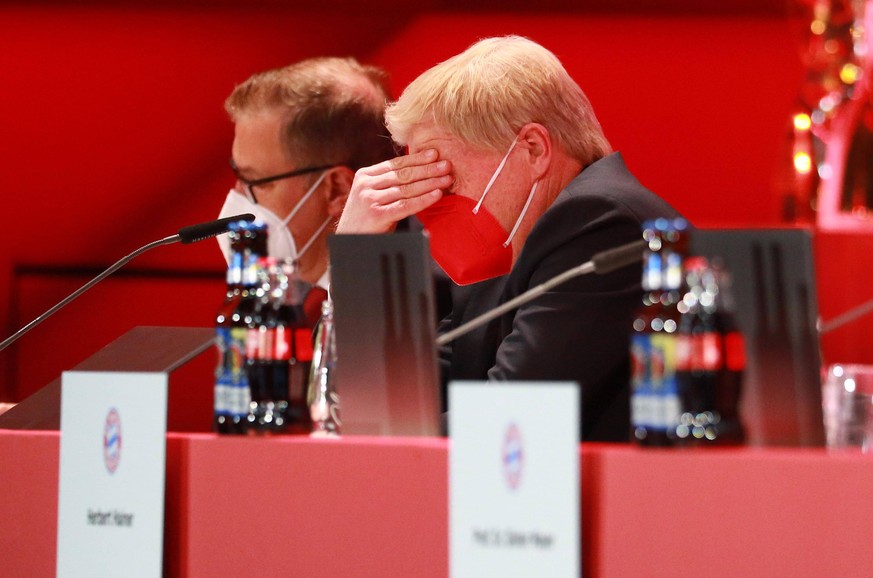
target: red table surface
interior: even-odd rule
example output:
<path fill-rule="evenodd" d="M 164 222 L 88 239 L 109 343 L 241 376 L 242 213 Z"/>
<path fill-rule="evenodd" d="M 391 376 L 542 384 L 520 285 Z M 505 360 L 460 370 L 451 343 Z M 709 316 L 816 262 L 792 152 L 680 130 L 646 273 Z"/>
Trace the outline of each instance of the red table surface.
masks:
<path fill-rule="evenodd" d="M 424 438 L 347 438 L 339 440 L 225 438 L 207 434 L 168 434 L 165 574 L 172 576 L 258 575 L 264 576 L 446 576 L 448 569 L 448 440 Z M 829 455 L 823 450 L 781 449 L 738 449 L 707 451 L 650 451 L 620 445 L 584 444 L 581 450 L 582 484 L 583 566 L 588 576 L 651 576 L 685 574 L 719 576 L 869 576 L 873 570 L 873 458 L 859 455 Z M 0 576 L 52 576 L 56 560 L 59 433 L 0 430 Z"/>

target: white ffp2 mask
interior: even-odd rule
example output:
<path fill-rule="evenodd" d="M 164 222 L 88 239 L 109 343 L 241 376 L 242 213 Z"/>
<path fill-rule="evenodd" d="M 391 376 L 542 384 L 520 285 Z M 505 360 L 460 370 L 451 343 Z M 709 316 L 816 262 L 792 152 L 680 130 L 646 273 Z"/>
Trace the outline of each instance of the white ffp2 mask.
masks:
<path fill-rule="evenodd" d="M 319 227 L 298 251 L 295 240 L 287 225 L 303 205 L 312 195 L 324 179 L 327 173 L 323 172 L 284 219 L 279 217 L 268 209 L 256 203 L 245 194 L 232 189 L 229 192 L 219 214 L 219 219 L 245 213 L 254 213 L 256 222 L 265 223 L 268 227 L 268 255 L 279 260 L 289 259 L 296 262 L 308 251 L 312 244 L 329 224 L 331 217 L 327 217 Z M 231 254 L 230 242 L 226 235 L 217 236 L 218 243 L 227 263 L 229 263 Z"/>

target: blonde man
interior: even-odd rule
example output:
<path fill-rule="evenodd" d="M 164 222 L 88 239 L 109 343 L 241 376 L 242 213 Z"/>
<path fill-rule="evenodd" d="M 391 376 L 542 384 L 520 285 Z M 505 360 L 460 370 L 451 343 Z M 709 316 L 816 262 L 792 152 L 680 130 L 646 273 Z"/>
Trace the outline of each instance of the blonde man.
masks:
<path fill-rule="evenodd" d="M 383 118 L 387 97 L 382 70 L 362 65 L 352 58 L 323 57 L 305 60 L 283 68 L 257 73 L 235 88 L 225 102 L 225 107 L 235 126 L 231 165 L 237 178 L 235 186 L 227 195 L 221 216 L 251 212 L 269 225 L 269 252 L 272 257 L 297 259 L 301 277 L 310 284 L 327 289 L 328 257 L 327 238 L 335 229 L 357 169 L 388 159 L 395 154 Z M 223 235 L 219 240 L 226 257 L 230 250 Z"/>
<path fill-rule="evenodd" d="M 394 140 L 407 147 L 410 154 L 358 171 L 337 232 L 389 232 L 402 217 L 415 213 L 430 232 L 432 255 L 451 278 L 464 287 L 455 294 L 454 310 L 442 328 L 451 329 L 590 258 L 594 253 L 638 239 L 643 220 L 679 216 L 668 204 L 644 188 L 627 170 L 620 154 L 612 152 L 586 96 L 551 52 L 528 39 L 513 36 L 486 39 L 419 76 L 385 115 Z M 445 379 L 504 380 L 573 380 L 582 384 L 582 438 L 626 441 L 629 429 L 629 367 L 628 340 L 632 315 L 640 299 L 639 268 L 629 267 L 609 275 L 581 277 L 560 286 L 519 309 L 455 341 L 450 349 L 441 352 Z"/>

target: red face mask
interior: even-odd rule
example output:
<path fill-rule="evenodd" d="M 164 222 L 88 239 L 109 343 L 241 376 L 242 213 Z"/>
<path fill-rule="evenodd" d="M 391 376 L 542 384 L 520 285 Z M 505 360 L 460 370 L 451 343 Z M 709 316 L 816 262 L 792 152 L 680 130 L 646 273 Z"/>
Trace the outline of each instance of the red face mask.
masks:
<path fill-rule="evenodd" d="M 448 194 L 430 207 L 416 214 L 430 236 L 430 250 L 434 259 L 457 285 L 467 285 L 509 273 L 512 263 L 512 248 L 502 243 L 508 234 L 487 210 L 482 209 L 477 213 L 473 213 L 476 203 L 472 199 L 456 194 Z"/>
<path fill-rule="evenodd" d="M 418 213 L 417 216 L 430 236 L 430 248 L 433 258 L 457 285 L 466 285 L 482 281 L 508 273 L 512 266 L 512 249 L 510 244 L 528 208 L 537 187 L 537 181 L 533 185 L 526 203 L 511 232 L 507 233 L 494 216 L 482 206 L 485 197 L 504 166 L 517 141 L 515 139 L 487 185 L 478 203 L 467 197 L 455 194 L 446 194 L 432 206 Z"/>

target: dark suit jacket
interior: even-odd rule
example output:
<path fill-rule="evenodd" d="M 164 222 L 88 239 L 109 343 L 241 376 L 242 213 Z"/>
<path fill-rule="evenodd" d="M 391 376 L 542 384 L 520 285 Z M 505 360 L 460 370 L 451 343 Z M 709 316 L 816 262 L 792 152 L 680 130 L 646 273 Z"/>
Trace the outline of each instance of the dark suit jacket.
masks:
<path fill-rule="evenodd" d="M 627 441 L 629 429 L 629 340 L 634 312 L 641 303 L 641 266 L 629 266 L 605 275 L 593 274 L 570 280 L 522 307 L 458 339 L 440 352 L 444 387 L 448 380 L 571 380 L 582 385 L 582 439 L 591 440 Z M 535 224 L 510 274 L 455 290 L 453 314 L 441 324 L 441 331 L 452 329 L 543 282 L 590 259 L 594 254 L 641 238 L 641 222 L 659 217 L 674 218 L 680 215 L 664 201 L 643 187 L 628 171 L 619 153 L 614 153 L 588 166 L 567 186 Z"/>

